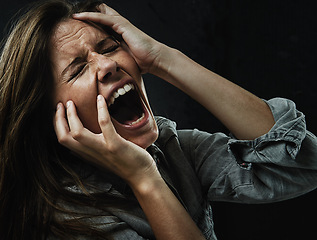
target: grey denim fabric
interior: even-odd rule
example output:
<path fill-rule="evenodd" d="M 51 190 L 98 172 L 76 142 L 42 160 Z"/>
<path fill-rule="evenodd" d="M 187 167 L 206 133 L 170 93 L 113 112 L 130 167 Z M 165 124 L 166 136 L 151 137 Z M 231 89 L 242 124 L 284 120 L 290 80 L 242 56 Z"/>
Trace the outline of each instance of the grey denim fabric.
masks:
<path fill-rule="evenodd" d="M 176 130 L 176 123 L 161 117 L 156 117 L 160 133 L 159 138 L 152 146 L 147 149 L 153 157 L 163 178 L 194 220 L 207 239 L 213 240 L 217 239 L 213 227 L 212 211 L 210 205 L 210 201 L 226 201 L 244 203 L 265 203 L 289 199 L 314 190 L 317 186 L 317 138 L 313 134 L 306 130 L 305 118 L 302 112 L 297 111 L 294 103 L 288 99 L 276 98 L 266 102 L 271 109 L 276 123 L 268 133 L 252 141 L 239 140 L 222 133 L 211 134 L 197 130 Z M 115 233 L 114 239 L 155 239 L 151 229 L 141 208 L 137 204 L 127 212 L 118 211 L 114 209 L 109 211 L 109 215 L 92 219 L 101 228 L 107 229 L 120 226 L 121 230 Z M 114 192 L 132 199 L 133 195 L 126 184 L 118 178 L 109 175 L 105 177 L 105 173 L 100 172 L 89 177 L 93 183 L 103 187 L 104 191 Z M 75 185 L 70 191 L 80 191 Z M 83 211 L 96 211 L 88 208 Z M 92 238 L 78 238 L 82 239 L 94 239 Z"/>

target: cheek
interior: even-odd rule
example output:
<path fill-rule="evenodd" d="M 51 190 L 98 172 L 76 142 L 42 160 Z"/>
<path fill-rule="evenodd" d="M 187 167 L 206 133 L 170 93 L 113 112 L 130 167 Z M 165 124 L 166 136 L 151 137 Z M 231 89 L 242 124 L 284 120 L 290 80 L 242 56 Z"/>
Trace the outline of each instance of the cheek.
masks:
<path fill-rule="evenodd" d="M 84 126 L 91 131 L 95 133 L 100 133 L 100 130 L 97 118 L 97 113 L 96 102 L 97 94 L 96 87 L 92 85 L 84 85 L 82 86 L 79 81 L 69 86 L 65 86 L 60 88 L 56 91 L 55 98 L 56 104 L 61 101 L 65 107 L 68 100 L 72 100 L 75 104 L 78 116 Z"/>
<path fill-rule="evenodd" d="M 145 96 L 146 100 L 148 101 L 146 94 L 145 88 L 141 73 L 139 68 L 136 62 L 132 56 L 127 52 L 125 51 L 121 56 L 121 60 L 119 66 L 125 71 L 136 81 L 138 85 L 140 90 L 142 91 Z"/>
<path fill-rule="evenodd" d="M 96 90 L 92 90 L 88 88 L 87 88 L 83 90 L 85 91 L 77 91 L 75 95 L 71 98 L 70 99 L 74 102 L 76 107 L 77 113 L 84 127 L 95 133 L 101 133 L 100 128 L 98 123 L 97 104 L 96 97 L 97 99 L 97 94 Z"/>
<path fill-rule="evenodd" d="M 139 68 L 136 62 L 129 52 L 123 50 L 119 53 L 121 54 L 116 57 L 118 58 L 113 60 L 117 61 L 118 65 L 132 77 L 137 81 L 140 81 L 141 77 L 140 69 Z"/>

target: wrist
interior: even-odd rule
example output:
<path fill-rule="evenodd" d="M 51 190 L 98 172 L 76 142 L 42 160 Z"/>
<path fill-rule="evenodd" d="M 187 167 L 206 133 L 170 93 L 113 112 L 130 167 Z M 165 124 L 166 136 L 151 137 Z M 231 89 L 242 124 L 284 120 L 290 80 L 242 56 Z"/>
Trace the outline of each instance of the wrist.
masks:
<path fill-rule="evenodd" d="M 152 194 L 160 190 L 165 184 L 165 182 L 161 176 L 158 171 L 153 172 L 153 173 L 146 176 L 139 176 L 131 181 L 128 181 L 129 186 L 130 186 L 137 198 L 142 198 Z"/>
<path fill-rule="evenodd" d="M 156 58 L 151 68 L 149 69 L 149 73 L 159 77 L 165 79 L 166 77 L 169 73 L 174 59 L 178 51 L 178 50 L 172 48 L 164 44 L 160 43 L 159 47 L 158 45 L 159 50 Z"/>

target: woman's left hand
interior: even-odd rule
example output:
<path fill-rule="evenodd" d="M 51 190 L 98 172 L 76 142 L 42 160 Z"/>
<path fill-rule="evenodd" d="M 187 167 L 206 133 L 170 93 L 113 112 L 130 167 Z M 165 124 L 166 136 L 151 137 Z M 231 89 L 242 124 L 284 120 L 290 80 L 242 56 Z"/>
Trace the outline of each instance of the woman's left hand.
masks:
<path fill-rule="evenodd" d="M 159 59 L 161 51 L 163 45 L 146 34 L 137 28 L 126 19 L 117 12 L 105 4 L 98 5 L 99 12 L 84 12 L 72 15 L 74 19 L 90 21 L 111 27 L 115 32 L 122 36 L 130 51 L 138 65 L 142 73 L 153 73 L 159 65 Z"/>

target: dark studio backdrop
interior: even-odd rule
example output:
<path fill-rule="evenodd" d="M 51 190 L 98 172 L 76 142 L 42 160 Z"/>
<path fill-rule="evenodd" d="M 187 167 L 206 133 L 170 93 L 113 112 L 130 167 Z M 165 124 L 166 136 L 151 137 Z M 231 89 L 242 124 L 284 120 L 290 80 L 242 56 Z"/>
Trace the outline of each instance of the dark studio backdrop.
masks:
<path fill-rule="evenodd" d="M 316 13 L 317 9 L 317 2 L 313 0 L 302 1 L 294 0 L 285 1 L 279 0 L 242 1 L 230 0 L 108 0 L 107 3 L 141 29 L 156 39 L 180 50 L 202 65 L 225 77 L 252 92 L 261 98 L 268 99 L 275 97 L 284 97 L 295 101 L 299 110 L 305 113 L 308 129 L 317 135 L 317 114 L 315 108 L 317 94 L 316 73 L 315 65 L 316 61 L 317 25 Z M 214 214 L 216 232 L 220 240 L 236 239 L 240 240 L 279 239 L 317 239 L 317 233 L 317 192 L 314 191 L 301 197 L 283 202 L 263 205 L 247 205 L 227 203 L 212 203 Z M 179 128 L 197 128 L 211 132 L 220 131 L 228 132 L 215 118 L 195 102 L 174 87 L 155 77 L 145 74 L 145 82 L 151 105 L 154 110 L 155 114 L 167 117 L 177 122 Z M 11 16 L 28 1 L 18 0 L 5 1 L 1 0 L 0 11 L 1 39 L 10 26 L 5 27 Z"/>

